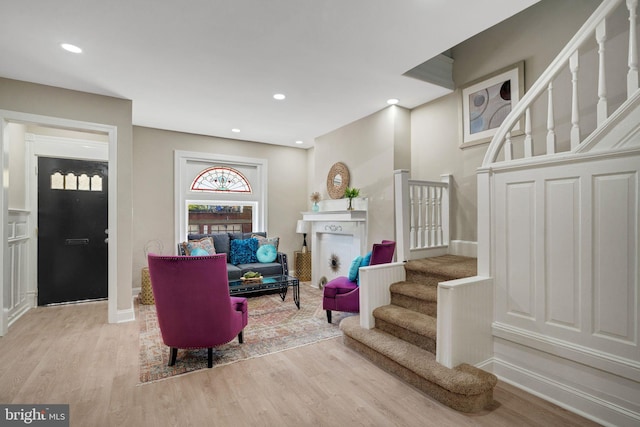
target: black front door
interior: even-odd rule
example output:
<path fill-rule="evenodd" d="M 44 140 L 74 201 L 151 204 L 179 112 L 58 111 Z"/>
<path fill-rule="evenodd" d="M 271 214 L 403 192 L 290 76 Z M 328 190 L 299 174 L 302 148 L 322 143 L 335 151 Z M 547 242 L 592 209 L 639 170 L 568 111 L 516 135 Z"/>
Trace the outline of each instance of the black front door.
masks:
<path fill-rule="evenodd" d="M 38 305 L 105 298 L 108 296 L 108 253 L 107 246 L 108 206 L 107 163 L 103 162 L 40 157 L 38 161 Z"/>

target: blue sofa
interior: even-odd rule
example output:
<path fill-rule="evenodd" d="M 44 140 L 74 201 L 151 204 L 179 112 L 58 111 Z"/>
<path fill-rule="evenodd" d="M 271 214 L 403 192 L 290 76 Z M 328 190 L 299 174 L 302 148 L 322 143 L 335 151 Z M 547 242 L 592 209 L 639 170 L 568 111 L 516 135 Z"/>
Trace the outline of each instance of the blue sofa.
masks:
<path fill-rule="evenodd" d="M 198 234 L 192 234 L 188 235 L 188 240 L 198 240 L 210 236 L 213 240 L 216 253 L 225 253 L 227 256 L 227 270 L 229 281 L 240 279 L 244 273 L 251 271 L 260 272 L 263 276 L 278 275 L 280 274 L 287 275 L 288 271 L 287 257 L 285 253 L 278 252 L 274 262 L 268 263 L 262 263 L 232 264 L 230 255 L 231 247 L 231 241 L 235 239 L 248 239 L 255 235 L 267 238 L 266 232 L 236 233 L 224 233 Z M 178 255 L 186 255 L 184 248 L 182 244 L 178 244 Z"/>

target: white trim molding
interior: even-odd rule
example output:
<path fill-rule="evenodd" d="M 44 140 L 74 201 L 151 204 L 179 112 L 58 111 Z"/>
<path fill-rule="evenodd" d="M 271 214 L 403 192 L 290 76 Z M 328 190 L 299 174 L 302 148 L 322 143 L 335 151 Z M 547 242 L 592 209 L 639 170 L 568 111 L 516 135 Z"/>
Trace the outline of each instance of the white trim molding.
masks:
<path fill-rule="evenodd" d="M 175 244 L 186 240 L 187 218 L 186 205 L 187 201 L 194 201 L 198 200 L 219 202 L 224 205 L 230 201 L 243 203 L 254 207 L 255 213 L 253 220 L 253 230 L 260 231 L 266 231 L 266 224 L 268 224 L 268 211 L 267 207 L 268 199 L 268 161 L 264 159 L 225 155 L 214 153 L 183 151 L 178 149 L 174 153 L 174 181 L 175 213 Z M 251 183 L 253 190 L 252 194 L 246 194 L 233 193 L 233 195 L 226 195 L 218 193 L 198 193 L 187 191 L 191 182 L 188 176 L 191 164 L 198 164 L 199 171 L 210 166 L 227 165 L 240 168 L 245 167 L 255 168 L 255 178 Z"/>
<path fill-rule="evenodd" d="M 449 246 L 449 254 L 468 257 L 477 258 L 477 242 L 472 241 L 456 240 L 451 240 Z"/>
<path fill-rule="evenodd" d="M 2 223 L 6 225 L 8 218 L 8 204 L 7 199 L 8 187 L 4 181 L 4 177 L 8 176 L 8 151 L 9 145 L 7 124 L 13 122 L 53 127 L 104 134 L 108 141 L 109 188 L 108 193 L 108 225 L 110 232 L 108 254 L 108 323 L 117 323 L 122 318 L 130 318 L 129 314 L 123 317 L 118 314 L 117 298 L 118 284 L 118 265 L 117 261 L 118 231 L 118 211 L 117 196 L 118 192 L 117 153 L 118 140 L 117 135 L 117 126 L 40 115 L 6 110 L 0 110 L 0 162 L 3 168 L 2 181 L 3 191 L 0 200 L 0 214 L 2 218 Z M 6 226 L 2 226 L 0 238 L 0 259 L 2 263 L 3 278 L 0 293 L 0 306 L 3 314 L 0 318 L 0 335 L 4 335 L 8 328 L 8 318 L 3 295 L 9 279 L 8 235 Z M 53 142 L 55 138 L 46 137 L 48 142 Z"/>

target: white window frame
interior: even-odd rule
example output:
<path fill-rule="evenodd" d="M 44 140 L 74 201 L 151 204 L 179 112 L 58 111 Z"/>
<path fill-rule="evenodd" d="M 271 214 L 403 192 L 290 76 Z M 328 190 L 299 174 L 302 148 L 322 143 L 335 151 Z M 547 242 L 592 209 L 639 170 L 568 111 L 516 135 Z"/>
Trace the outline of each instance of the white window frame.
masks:
<path fill-rule="evenodd" d="M 201 204 L 203 203 L 221 205 L 252 205 L 254 214 L 252 227 L 253 231 L 266 231 L 267 217 L 267 171 L 267 160 L 263 159 L 219 154 L 176 150 L 174 154 L 175 238 L 175 244 L 185 241 L 187 237 L 188 221 L 188 204 L 193 203 Z M 255 167 L 257 172 L 257 182 L 250 182 L 253 193 L 235 193 L 223 194 L 219 192 L 201 192 L 189 191 L 194 178 L 187 176 L 189 163 L 203 164 L 201 171 L 212 166 L 224 164 L 241 170 L 243 166 Z"/>

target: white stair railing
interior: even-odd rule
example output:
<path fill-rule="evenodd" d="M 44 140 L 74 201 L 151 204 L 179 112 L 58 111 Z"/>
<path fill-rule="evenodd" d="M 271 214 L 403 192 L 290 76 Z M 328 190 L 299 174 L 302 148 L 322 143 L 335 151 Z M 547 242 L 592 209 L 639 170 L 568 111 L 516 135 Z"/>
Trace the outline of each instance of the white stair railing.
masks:
<path fill-rule="evenodd" d="M 568 67 L 571 81 L 571 94 L 570 131 L 569 138 L 571 150 L 576 150 L 589 135 L 581 139 L 581 129 L 580 106 L 578 102 L 578 90 L 580 70 L 579 57 L 581 49 L 589 49 L 594 39 L 597 44 L 598 64 L 596 122 L 596 130 L 602 126 L 609 117 L 610 100 L 607 96 L 607 80 L 605 72 L 607 58 L 605 45 L 607 41 L 607 19 L 625 3 L 629 22 L 628 52 L 626 80 L 626 99 L 630 99 L 639 89 L 636 19 L 638 0 L 604 0 L 596 10 L 540 77 L 526 93 L 505 120 L 494 137 L 484 157 L 483 167 L 487 167 L 498 161 L 500 153 L 503 153 L 503 161 L 514 160 L 514 140 L 512 132 L 516 124 L 524 119 L 524 134 L 522 152 L 523 158 L 533 157 L 535 144 L 531 123 L 532 105 L 546 93 L 547 97 L 546 142 L 538 147 L 546 156 L 556 154 L 557 130 L 554 94 L 554 79 Z"/>
<path fill-rule="evenodd" d="M 397 258 L 400 262 L 421 257 L 447 254 L 449 241 L 449 225 L 450 175 L 442 175 L 442 182 L 414 180 L 409 180 L 409 170 L 398 170 L 394 171 L 395 179 L 395 190 Z"/>

